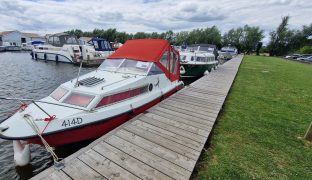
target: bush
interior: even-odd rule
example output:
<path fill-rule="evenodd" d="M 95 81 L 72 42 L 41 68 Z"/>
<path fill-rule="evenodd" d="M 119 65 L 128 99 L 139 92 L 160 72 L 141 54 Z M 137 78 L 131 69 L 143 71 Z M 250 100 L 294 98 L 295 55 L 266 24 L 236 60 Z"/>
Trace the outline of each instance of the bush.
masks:
<path fill-rule="evenodd" d="M 312 46 L 305 46 L 303 47 L 298 51 L 302 54 L 312 54 Z"/>

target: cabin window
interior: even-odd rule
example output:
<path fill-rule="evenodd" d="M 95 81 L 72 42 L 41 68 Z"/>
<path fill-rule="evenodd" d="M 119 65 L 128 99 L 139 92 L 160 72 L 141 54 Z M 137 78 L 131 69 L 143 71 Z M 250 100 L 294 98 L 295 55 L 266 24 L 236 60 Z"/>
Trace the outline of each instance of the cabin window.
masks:
<path fill-rule="evenodd" d="M 95 49 L 99 49 L 99 46 L 97 41 L 93 41 L 93 46 L 94 44 Z"/>
<path fill-rule="evenodd" d="M 147 62 L 134 60 L 125 59 L 122 63 L 117 70 L 117 72 L 123 73 L 138 74 L 142 74 L 146 75 L 152 63 L 151 62 Z"/>
<path fill-rule="evenodd" d="M 110 45 L 106 40 L 104 43 L 106 47 L 106 50 L 111 50 L 112 49 Z"/>
<path fill-rule="evenodd" d="M 178 57 L 174 52 L 171 52 L 171 60 L 170 64 L 171 68 L 171 73 L 176 74 L 177 69 L 177 65 Z"/>
<path fill-rule="evenodd" d="M 122 92 L 107 96 L 103 97 L 101 101 L 97 104 L 96 108 L 97 108 L 120 102 L 133 97 L 143 94 L 147 92 L 148 92 L 148 85 L 147 85 L 140 87 L 126 91 Z"/>
<path fill-rule="evenodd" d="M 62 102 L 69 104 L 77 106 L 86 107 L 87 107 L 94 98 L 96 96 L 87 95 L 79 93 L 72 93 Z"/>
<path fill-rule="evenodd" d="M 56 100 L 58 101 L 69 91 L 61 87 L 59 87 L 51 93 L 50 96 L 51 97 Z"/>
<path fill-rule="evenodd" d="M 186 56 L 184 55 L 180 55 L 180 60 L 186 61 L 184 60 L 186 60 Z"/>
<path fill-rule="evenodd" d="M 169 63 L 168 56 L 168 52 L 166 51 L 161 58 L 161 60 L 160 61 L 163 66 L 166 67 L 167 70 L 169 70 Z"/>
<path fill-rule="evenodd" d="M 195 57 L 193 55 L 191 58 L 191 61 L 194 61 Z"/>
<path fill-rule="evenodd" d="M 53 37 L 53 43 L 57 45 L 60 45 L 60 41 L 59 37 Z"/>
<path fill-rule="evenodd" d="M 163 74 L 164 72 L 154 63 L 153 63 L 148 75 L 150 75 Z"/>
<path fill-rule="evenodd" d="M 99 67 L 99 69 L 109 71 L 116 71 L 117 69 L 123 61 L 125 59 L 108 59 L 104 61 Z"/>
<path fill-rule="evenodd" d="M 49 43 L 52 44 L 53 44 L 53 37 L 49 37 Z"/>
<path fill-rule="evenodd" d="M 73 37 L 65 37 L 66 43 L 67 44 L 77 44 L 77 42 L 75 38 Z"/>

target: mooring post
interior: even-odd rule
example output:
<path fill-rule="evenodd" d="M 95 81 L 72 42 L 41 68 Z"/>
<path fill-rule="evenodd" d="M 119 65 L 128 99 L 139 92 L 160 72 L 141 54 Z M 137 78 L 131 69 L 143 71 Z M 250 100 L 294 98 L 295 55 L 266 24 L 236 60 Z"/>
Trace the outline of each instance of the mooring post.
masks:
<path fill-rule="evenodd" d="M 312 122 L 311 122 L 309 127 L 306 133 L 304 138 L 309 141 L 312 142 Z"/>

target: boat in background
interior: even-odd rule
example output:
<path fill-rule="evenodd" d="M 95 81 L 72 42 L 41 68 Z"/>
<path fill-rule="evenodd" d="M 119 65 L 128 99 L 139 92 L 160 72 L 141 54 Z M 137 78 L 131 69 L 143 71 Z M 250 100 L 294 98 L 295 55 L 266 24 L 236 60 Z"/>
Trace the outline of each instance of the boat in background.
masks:
<path fill-rule="evenodd" d="M 49 36 L 48 44 L 40 45 L 36 46 L 33 50 L 31 54 L 32 58 L 37 60 L 38 59 L 48 61 L 62 62 L 65 63 L 78 64 L 82 61 L 83 65 L 98 65 L 102 63 L 107 57 L 109 55 L 114 51 L 109 43 L 109 42 L 104 39 L 98 38 L 92 38 L 90 41 L 83 45 L 79 44 L 79 42 L 76 36 L 65 33 L 60 33 Z"/>
<path fill-rule="evenodd" d="M 106 58 L 114 52 L 114 50 L 111 45 L 106 39 L 100 38 L 90 38 L 86 43 L 80 44 L 81 49 L 82 61 L 83 64 L 89 66 L 93 65 L 98 65 L 102 63 Z"/>
<path fill-rule="evenodd" d="M 203 76 L 207 71 L 210 72 L 217 67 L 218 63 L 217 59 L 216 61 L 216 56 L 212 53 L 215 53 L 215 49 L 210 46 L 200 46 L 200 44 L 195 44 L 197 45 L 192 45 L 188 47 L 180 52 L 180 74 L 182 78 L 194 78 Z"/>
<path fill-rule="evenodd" d="M 3 42 L 3 45 L 5 49 L 5 51 L 21 51 L 21 47 L 19 46 L 14 42 Z"/>
<path fill-rule="evenodd" d="M 220 51 L 219 52 L 219 59 L 225 60 L 229 60 L 233 58 L 234 55 L 235 57 L 238 53 L 238 52 L 237 48 L 230 46 L 225 46 L 227 47 L 222 47 Z"/>
<path fill-rule="evenodd" d="M 4 52 L 5 51 L 5 47 L 4 46 L 0 46 L 0 52 Z"/>
<path fill-rule="evenodd" d="M 76 37 L 76 36 L 71 35 L 64 33 L 60 33 L 49 36 L 48 40 L 48 44 L 39 45 L 35 47 L 31 53 L 32 58 L 36 60 L 40 60 L 51 61 L 67 63 L 74 63 L 78 61 L 81 57 L 81 53 L 78 41 Z"/>
<path fill-rule="evenodd" d="M 225 46 L 227 47 L 222 47 L 220 51 L 224 53 L 229 53 L 233 56 L 238 54 L 238 51 L 236 47 L 230 46 Z"/>
<path fill-rule="evenodd" d="M 48 96 L 40 100 L 15 99 L 23 102 L 28 101 L 32 104 L 23 104 L 14 115 L 0 123 L 0 138 L 13 140 L 15 149 L 19 149 L 13 153 L 27 154 L 23 149 L 28 144 L 42 144 L 42 140 L 39 135 L 51 146 L 58 146 L 70 143 L 97 138 L 108 132 L 166 98 L 182 88 L 184 83 L 180 81 L 179 60 L 179 54 L 170 44 L 167 40 L 155 39 L 142 39 L 138 40 L 129 40 L 105 61 L 94 71 L 62 84 Z M 11 100 L 16 98 L 2 98 L 1 99 Z"/>
<path fill-rule="evenodd" d="M 31 41 L 27 43 L 22 43 L 21 50 L 26 51 L 32 51 L 34 48 L 35 50 L 35 47 L 39 45 L 43 45 L 46 43 L 42 41 Z"/>

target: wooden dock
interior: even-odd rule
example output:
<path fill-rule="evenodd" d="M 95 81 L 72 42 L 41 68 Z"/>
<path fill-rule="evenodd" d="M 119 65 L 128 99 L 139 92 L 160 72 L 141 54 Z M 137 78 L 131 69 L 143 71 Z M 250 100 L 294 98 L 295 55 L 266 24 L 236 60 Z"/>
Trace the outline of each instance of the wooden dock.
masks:
<path fill-rule="evenodd" d="M 34 177 L 32 179 L 138 179 L 189 179 L 204 146 L 230 89 L 242 60 L 243 56 L 238 56 L 233 59 L 220 66 L 217 70 L 210 74 L 201 78 L 175 94 L 153 107 L 105 135 L 96 140 L 89 145 L 70 156 L 65 159 L 65 167 L 60 170 L 56 170 L 52 167 L 47 169 Z"/>

